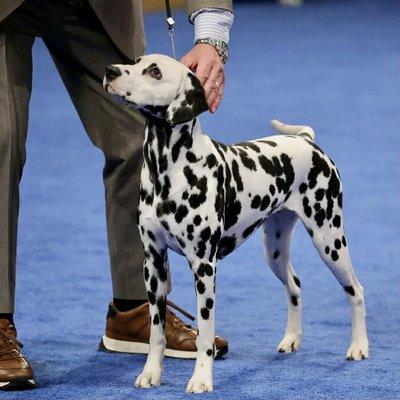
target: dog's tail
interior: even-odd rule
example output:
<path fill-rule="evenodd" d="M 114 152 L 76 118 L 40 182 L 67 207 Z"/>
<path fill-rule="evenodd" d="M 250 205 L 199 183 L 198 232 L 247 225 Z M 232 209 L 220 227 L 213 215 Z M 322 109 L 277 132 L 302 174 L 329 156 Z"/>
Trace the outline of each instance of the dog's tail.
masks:
<path fill-rule="evenodd" d="M 315 138 L 315 133 L 313 129 L 311 127 L 307 126 L 295 125 L 291 125 L 283 123 L 275 119 L 274 118 L 271 122 L 272 127 L 277 131 L 282 134 L 289 135 L 298 135 L 312 140 L 313 142 Z"/>

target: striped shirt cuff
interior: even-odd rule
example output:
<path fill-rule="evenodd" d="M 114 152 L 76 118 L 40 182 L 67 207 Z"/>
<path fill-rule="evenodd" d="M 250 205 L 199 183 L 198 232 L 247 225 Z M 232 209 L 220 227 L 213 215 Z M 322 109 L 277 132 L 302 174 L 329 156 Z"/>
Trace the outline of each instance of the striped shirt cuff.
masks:
<path fill-rule="evenodd" d="M 225 9 L 213 8 L 203 8 L 193 13 L 190 17 L 190 21 L 194 23 L 195 33 L 195 40 L 206 38 L 210 38 L 224 41 L 225 43 L 229 43 L 229 37 L 230 29 L 233 23 L 234 18 L 233 13 Z"/>

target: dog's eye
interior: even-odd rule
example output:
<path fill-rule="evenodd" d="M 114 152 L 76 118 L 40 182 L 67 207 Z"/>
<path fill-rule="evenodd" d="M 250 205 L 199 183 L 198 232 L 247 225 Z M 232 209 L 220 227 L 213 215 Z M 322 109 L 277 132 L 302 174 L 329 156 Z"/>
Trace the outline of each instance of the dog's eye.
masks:
<path fill-rule="evenodd" d="M 161 70 L 157 67 L 154 67 L 148 71 L 148 74 L 153 78 L 159 80 L 162 78 Z"/>

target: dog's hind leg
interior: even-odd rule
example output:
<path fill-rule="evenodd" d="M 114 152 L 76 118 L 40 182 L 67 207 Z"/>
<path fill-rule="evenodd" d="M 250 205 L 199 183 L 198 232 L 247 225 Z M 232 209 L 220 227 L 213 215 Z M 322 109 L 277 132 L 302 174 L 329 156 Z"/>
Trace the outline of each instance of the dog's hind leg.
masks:
<path fill-rule="evenodd" d="M 150 310 L 150 346 L 147 360 L 142 372 L 136 380 L 135 387 L 146 388 L 154 386 L 159 386 L 161 383 L 162 367 L 166 342 L 164 330 L 165 323 L 167 287 L 169 268 L 168 270 L 167 252 L 165 248 L 158 247 L 156 243 L 147 241 L 148 245 L 145 245 L 144 275 Z M 150 237 L 154 238 L 154 234 Z"/>
<path fill-rule="evenodd" d="M 347 360 L 360 360 L 368 357 L 368 341 L 365 316 L 366 314 L 364 298 L 364 291 L 355 274 L 351 261 L 343 224 L 342 201 L 342 195 L 341 186 L 336 169 L 333 167 L 330 172 L 331 178 L 327 189 L 317 188 L 315 192 L 308 186 L 304 187 L 303 207 L 298 210 L 298 214 L 306 227 L 320 256 L 341 285 L 347 296 L 351 308 L 352 322 L 352 337 L 351 344 L 347 352 Z M 318 202 L 312 204 L 314 198 Z M 332 180 L 338 183 L 333 185 Z"/>
<path fill-rule="evenodd" d="M 284 210 L 271 215 L 263 224 L 264 245 L 267 262 L 274 273 L 281 281 L 284 285 L 287 293 L 288 311 L 287 325 L 284 336 L 278 346 L 278 351 L 285 353 L 291 352 L 299 349 L 301 344 L 302 331 L 301 322 L 301 317 L 302 309 L 301 300 L 300 281 L 296 275 L 291 264 L 289 253 L 292 233 L 299 217 L 293 212 L 288 210 Z"/>
<path fill-rule="evenodd" d="M 186 391 L 189 393 L 199 393 L 213 390 L 213 360 L 215 353 L 215 289 L 216 267 L 215 257 L 211 262 L 207 259 L 190 261 L 190 266 L 194 273 L 197 299 L 198 336 L 196 341 L 197 351 L 196 363 L 193 375 L 189 381 Z"/>

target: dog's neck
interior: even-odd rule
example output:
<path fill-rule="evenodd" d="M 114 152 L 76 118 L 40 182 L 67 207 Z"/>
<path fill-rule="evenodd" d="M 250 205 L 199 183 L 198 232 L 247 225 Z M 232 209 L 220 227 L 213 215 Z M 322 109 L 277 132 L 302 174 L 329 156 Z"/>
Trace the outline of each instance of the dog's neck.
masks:
<path fill-rule="evenodd" d="M 155 188 L 155 193 L 160 194 L 163 188 L 170 180 L 170 174 L 174 173 L 181 163 L 182 159 L 196 158 L 196 148 L 201 148 L 201 144 L 205 141 L 207 137 L 202 131 L 198 117 L 186 123 L 174 126 L 170 126 L 165 119 L 152 118 L 148 118 L 145 132 L 145 136 L 143 148 L 144 156 L 144 162 L 148 168 L 151 180 Z"/>

